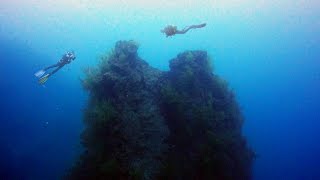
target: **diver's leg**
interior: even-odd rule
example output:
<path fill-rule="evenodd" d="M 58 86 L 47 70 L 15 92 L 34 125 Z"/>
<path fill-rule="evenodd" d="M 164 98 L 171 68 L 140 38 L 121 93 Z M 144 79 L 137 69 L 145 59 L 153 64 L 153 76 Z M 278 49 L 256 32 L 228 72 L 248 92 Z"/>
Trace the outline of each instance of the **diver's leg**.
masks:
<path fill-rule="evenodd" d="M 177 32 L 177 34 L 183 34 L 187 32 L 191 29 L 201 28 L 206 26 L 206 23 L 202 23 L 204 24 L 194 25 L 188 26 L 186 27 L 182 30 Z"/>
<path fill-rule="evenodd" d="M 34 75 L 39 78 L 43 76 L 46 72 L 48 69 L 60 66 L 60 63 L 59 63 L 52 65 L 40 70 L 41 71 L 36 72 Z"/>
<path fill-rule="evenodd" d="M 190 26 L 189 29 L 195 28 L 193 29 L 197 28 L 201 28 L 206 26 L 206 23 L 202 23 L 204 24 L 194 25 Z"/>
<path fill-rule="evenodd" d="M 59 65 L 59 63 L 52 65 L 38 71 L 34 74 L 36 77 L 40 78 L 45 74 L 47 70 L 51 68 L 58 67 Z"/>
<path fill-rule="evenodd" d="M 61 65 L 59 66 L 54 70 L 50 73 L 49 74 L 50 77 L 52 75 L 61 69 L 64 65 Z"/>
<path fill-rule="evenodd" d="M 52 65 L 47 67 L 43 69 L 45 71 L 51 68 L 58 67 L 59 65 L 59 63 Z"/>
<path fill-rule="evenodd" d="M 189 30 L 193 28 L 193 26 L 189 26 L 185 27 L 185 28 L 181 30 L 176 32 L 176 34 L 184 34 L 189 31 Z"/>
<path fill-rule="evenodd" d="M 55 73 L 63 67 L 65 65 L 59 65 L 56 69 L 40 78 L 38 82 L 40 83 L 38 84 L 44 84 L 49 78 L 49 77 Z M 52 68 L 51 66 L 50 68 Z"/>

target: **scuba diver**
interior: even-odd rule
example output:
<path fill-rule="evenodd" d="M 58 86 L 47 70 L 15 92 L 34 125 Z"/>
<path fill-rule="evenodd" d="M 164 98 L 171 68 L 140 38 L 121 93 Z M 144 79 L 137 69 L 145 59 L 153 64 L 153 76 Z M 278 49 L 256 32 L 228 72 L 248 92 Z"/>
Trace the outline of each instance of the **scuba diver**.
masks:
<path fill-rule="evenodd" d="M 188 26 L 181 30 L 179 30 L 178 31 L 177 26 L 175 26 L 169 25 L 162 30 L 161 31 L 161 32 L 166 34 L 166 37 L 172 36 L 176 34 L 184 34 L 190 30 L 191 29 L 201 28 L 206 26 L 206 23 L 202 23 L 204 24 L 194 25 Z"/>
<path fill-rule="evenodd" d="M 76 57 L 73 51 L 72 51 L 64 54 L 60 60 L 55 64 L 47 67 L 39 71 L 34 74 L 36 77 L 41 78 L 38 80 L 39 84 L 44 84 L 48 79 L 48 78 L 59 70 L 64 66 L 67 64 L 72 63 L 70 62 L 76 59 Z M 44 75 L 48 69 L 54 68 L 57 67 L 53 71 Z"/>

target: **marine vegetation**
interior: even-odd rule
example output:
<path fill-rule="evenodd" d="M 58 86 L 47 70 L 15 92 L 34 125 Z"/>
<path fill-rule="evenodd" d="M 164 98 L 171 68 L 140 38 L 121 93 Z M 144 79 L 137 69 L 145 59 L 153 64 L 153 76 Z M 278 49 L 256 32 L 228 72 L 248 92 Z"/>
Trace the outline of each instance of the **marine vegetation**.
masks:
<path fill-rule="evenodd" d="M 138 44 L 133 41 L 118 41 L 114 49 L 107 55 L 102 57 L 97 67 L 85 70 L 86 77 L 82 80 L 83 86 L 89 93 L 89 98 L 87 106 L 84 112 L 84 118 L 85 128 L 82 133 L 81 140 L 85 150 L 66 176 L 67 179 L 93 179 L 97 180 L 108 179 L 137 179 L 141 180 L 160 179 L 190 179 L 244 180 L 251 179 L 251 172 L 254 153 L 248 146 L 241 132 L 243 117 L 236 101 L 234 93 L 229 90 L 226 82 L 213 73 L 210 60 L 205 51 L 185 51 L 170 61 L 170 70 L 166 72 L 161 71 L 149 66 L 145 61 L 138 56 Z"/>

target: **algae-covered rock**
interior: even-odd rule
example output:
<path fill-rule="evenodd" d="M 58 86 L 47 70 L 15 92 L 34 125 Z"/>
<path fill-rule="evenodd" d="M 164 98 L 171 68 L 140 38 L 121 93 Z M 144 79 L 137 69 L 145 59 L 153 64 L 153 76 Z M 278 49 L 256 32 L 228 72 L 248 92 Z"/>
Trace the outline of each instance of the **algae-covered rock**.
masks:
<path fill-rule="evenodd" d="M 168 140 L 169 149 L 166 161 L 166 165 L 160 175 L 161 179 L 233 179 L 237 180 L 246 179 L 250 179 L 253 154 L 248 148 L 244 139 L 241 135 L 241 128 L 243 121 L 240 111 L 233 94 L 219 77 L 213 74 L 210 65 L 206 52 L 202 51 L 188 51 L 178 55 L 177 58 L 170 60 L 170 71 L 165 74 L 162 78 L 163 85 L 161 91 L 162 99 L 162 115 L 165 117 L 170 133 Z"/>
<path fill-rule="evenodd" d="M 170 61 L 170 71 L 164 72 L 151 67 L 137 55 L 138 44 L 132 41 L 119 41 L 108 56 L 103 56 L 99 65 L 86 71 L 87 76 L 82 81 L 84 87 L 89 93 L 89 100 L 84 113 L 85 128 L 81 136 L 82 143 L 85 150 L 68 175 L 67 179 L 197 179 L 233 179 L 237 180 L 250 179 L 253 155 L 241 133 L 243 119 L 233 94 L 222 79 L 213 74 L 209 59 L 205 51 L 186 51 Z"/>

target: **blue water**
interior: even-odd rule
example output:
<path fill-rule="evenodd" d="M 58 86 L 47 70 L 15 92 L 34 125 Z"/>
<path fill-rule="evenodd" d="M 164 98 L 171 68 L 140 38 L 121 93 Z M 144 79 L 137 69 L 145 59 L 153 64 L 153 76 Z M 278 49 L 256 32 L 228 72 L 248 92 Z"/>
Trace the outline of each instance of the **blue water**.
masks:
<path fill-rule="evenodd" d="M 168 9 L 155 8 L 150 5 L 134 6 L 120 4 L 117 9 L 101 9 L 97 0 L 93 4 L 83 1 L 77 6 L 69 11 L 64 8 L 62 1 L 52 2 L 52 7 L 36 1 L 31 1 L 30 5 L 19 6 L 18 0 L 0 3 L 0 127 L 0 179 L 24 179 L 28 180 L 59 179 L 72 164 L 81 151 L 80 136 L 82 129 L 82 109 L 86 106 L 87 95 L 81 86 L 80 79 L 83 75 L 82 70 L 87 66 L 96 64 L 99 56 L 113 47 L 116 41 L 133 39 L 140 43 L 139 56 L 155 67 L 164 70 L 168 70 L 168 61 L 184 50 L 206 50 L 213 59 L 215 72 L 228 81 L 230 86 L 234 90 L 246 120 L 243 129 L 243 133 L 258 156 L 254 164 L 254 179 L 259 180 L 281 179 L 296 180 L 313 180 L 320 179 L 319 165 L 320 159 L 320 60 L 320 14 L 317 10 L 320 4 L 315 1 L 301 1 L 291 4 L 285 1 L 269 7 L 265 1 L 266 7 L 255 9 L 257 4 L 247 1 L 241 5 L 226 6 L 233 3 L 220 4 L 216 7 L 203 7 L 204 10 L 196 11 L 187 5 L 197 2 L 186 1 L 186 8 L 177 7 L 174 11 L 169 3 Z M 49 79 L 45 86 L 40 86 L 33 74 L 38 70 L 59 60 L 62 54 L 69 49 L 75 50 L 77 56 L 76 60 Z M 184 35 L 167 38 L 159 31 L 168 24 L 175 24 L 179 27 L 204 21 L 208 25 L 202 29 L 191 31 Z"/>

